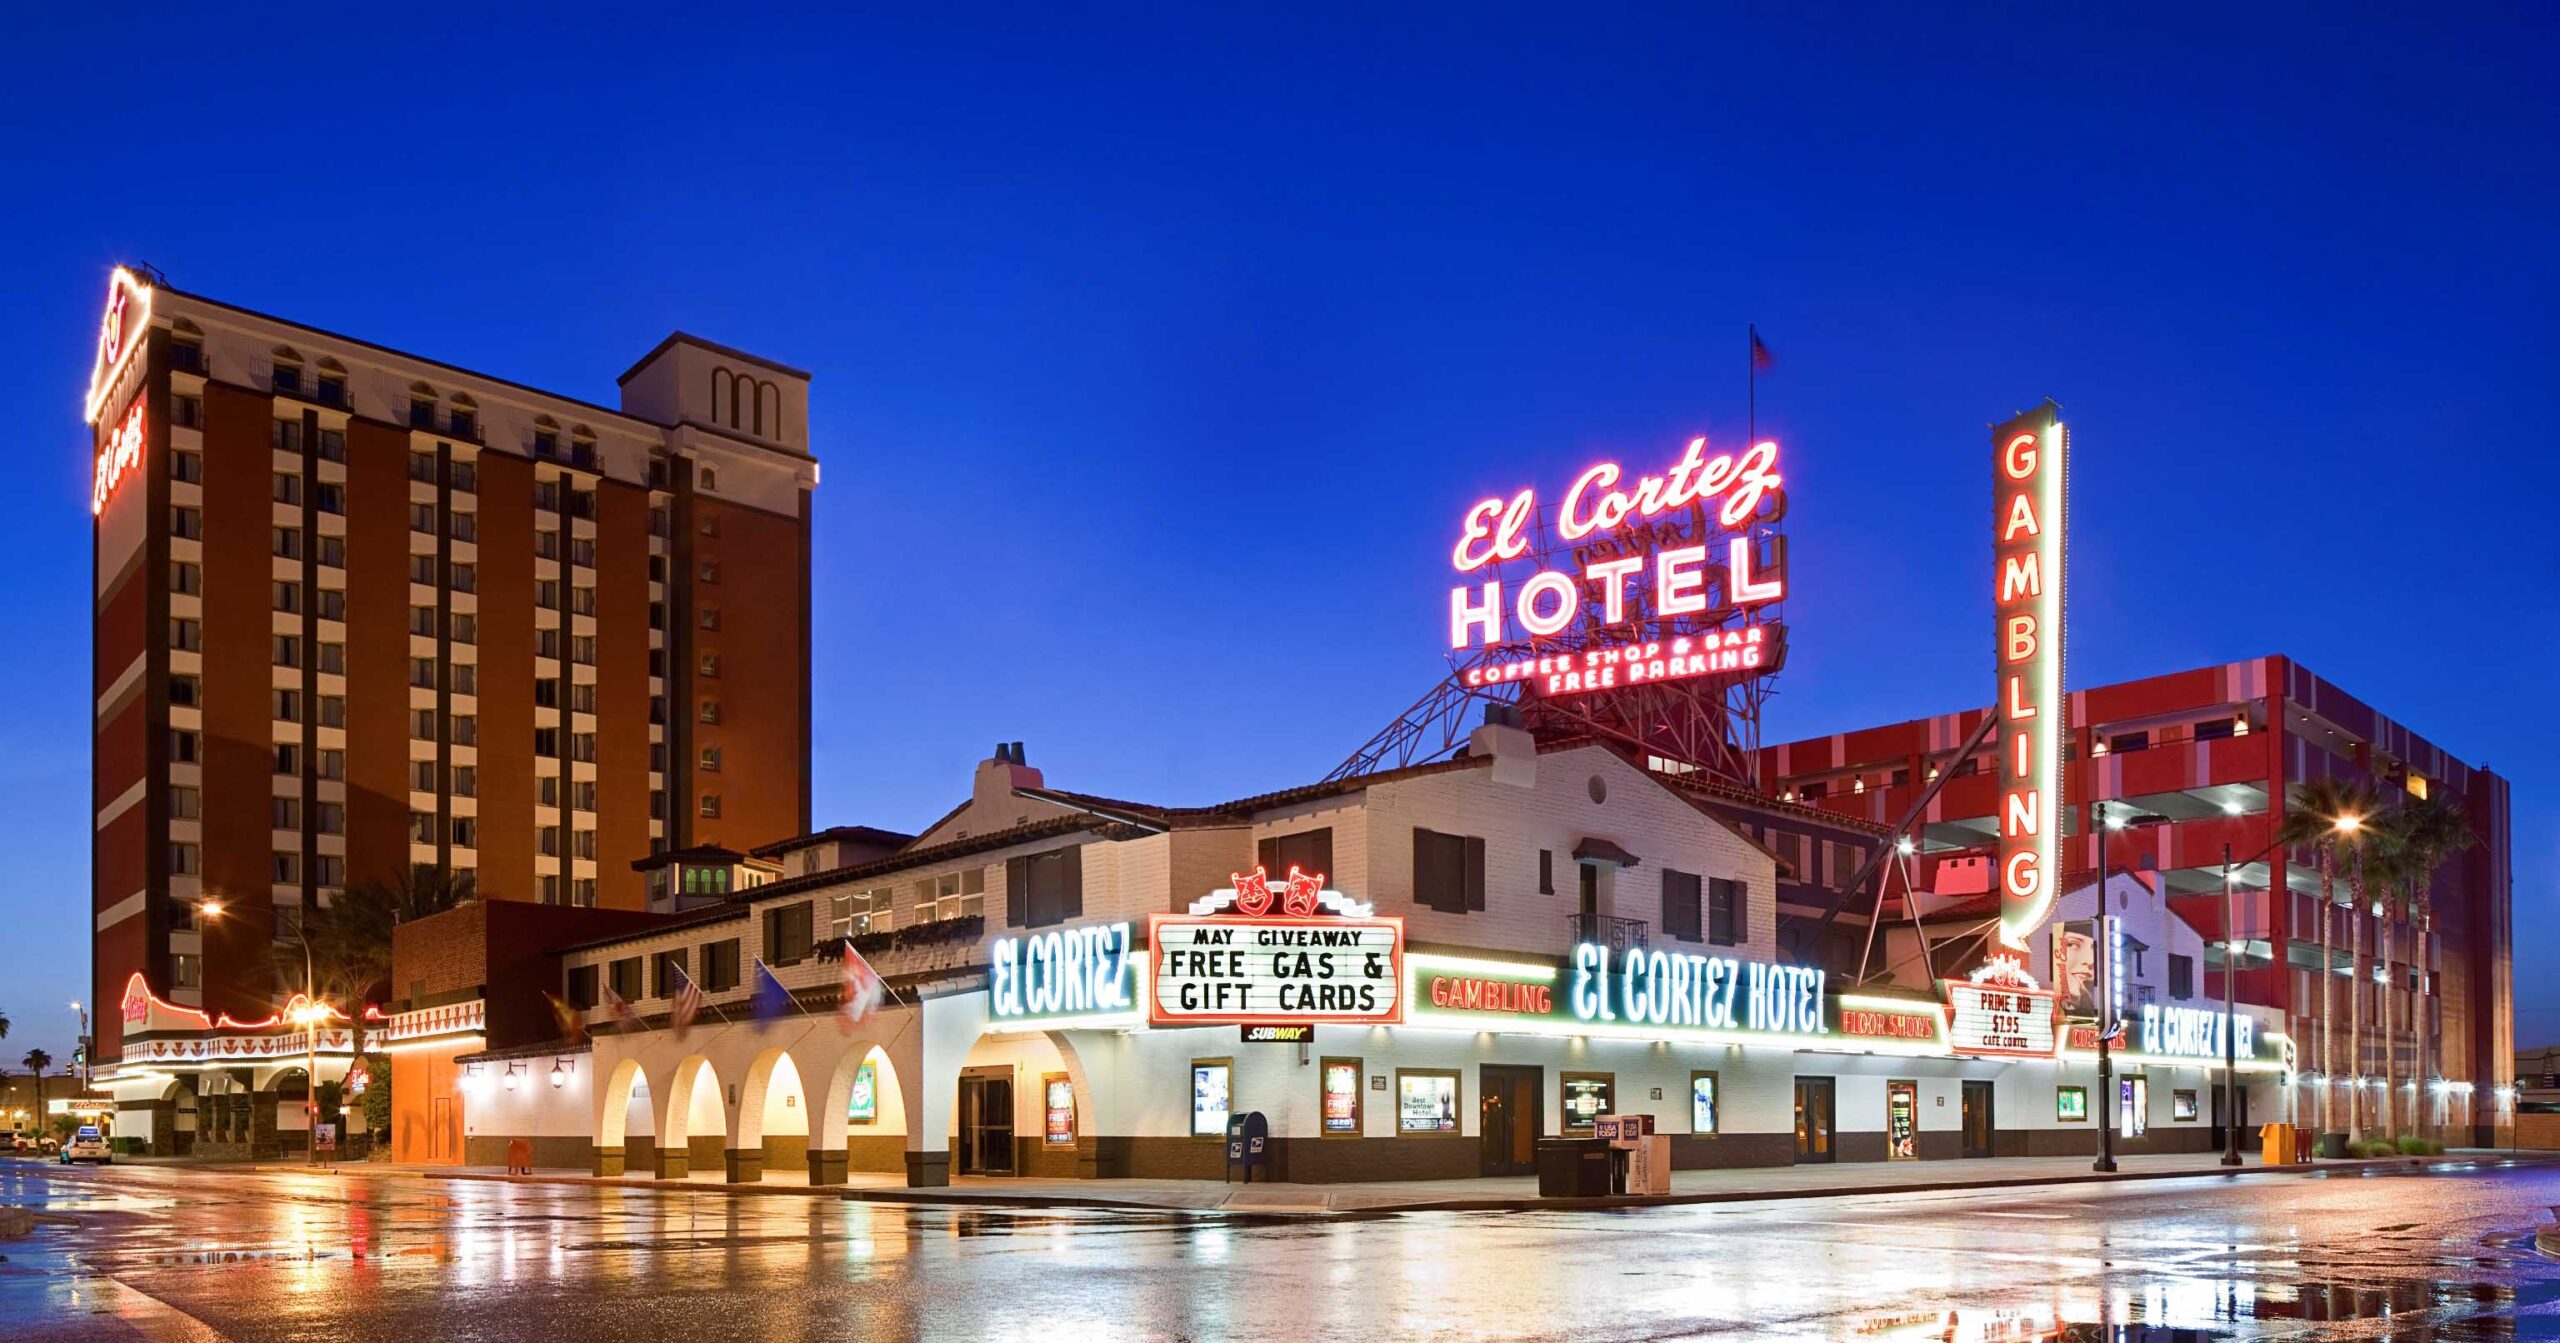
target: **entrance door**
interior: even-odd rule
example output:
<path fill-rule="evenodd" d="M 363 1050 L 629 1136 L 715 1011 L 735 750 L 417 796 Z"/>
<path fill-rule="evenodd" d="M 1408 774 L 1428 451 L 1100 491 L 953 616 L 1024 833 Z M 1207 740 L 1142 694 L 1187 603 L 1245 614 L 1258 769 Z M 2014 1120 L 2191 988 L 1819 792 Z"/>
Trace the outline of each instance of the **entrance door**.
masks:
<path fill-rule="evenodd" d="M 1013 1081 L 1009 1070 L 982 1074 L 966 1073 L 960 1079 L 958 1153 L 960 1173 L 987 1175 L 1014 1174 L 1013 1105 Z"/>
<path fill-rule="evenodd" d="M 1887 1118 L 1888 1158 L 1892 1160 L 1917 1160 L 1916 1140 L 1918 1103 L 1916 1081 L 1888 1081 L 1887 1090 L 1888 1111 Z"/>
<path fill-rule="evenodd" d="M 1536 1143 L 1543 1132 L 1543 1071 L 1541 1067 L 1487 1064 L 1480 1067 L 1480 1174 L 1487 1176 L 1534 1175 Z"/>
<path fill-rule="evenodd" d="M 1834 1161 L 1835 1097 L 1834 1079 L 1827 1077 L 1798 1077 L 1795 1082 L 1795 1160 L 1799 1163 L 1826 1163 Z"/>
<path fill-rule="evenodd" d="M 1962 1083 L 1962 1156 L 1967 1157 L 1989 1157 L 1993 1155 L 1994 1141 L 1993 1105 L 1995 1084 L 1987 1080 L 1967 1080 Z"/>
<path fill-rule="evenodd" d="M 2213 1124 L 2212 1133 L 2214 1146 L 2218 1150 L 2224 1149 L 2227 1139 L 2223 1131 L 2224 1116 L 2227 1088 L 2217 1080 L 2210 1085 Z M 2244 1086 L 2239 1093 L 2239 1105 L 2241 1146 L 2245 1150 L 2257 1150 L 2260 1144 L 2257 1129 L 2251 1122 L 2248 1091 Z"/>

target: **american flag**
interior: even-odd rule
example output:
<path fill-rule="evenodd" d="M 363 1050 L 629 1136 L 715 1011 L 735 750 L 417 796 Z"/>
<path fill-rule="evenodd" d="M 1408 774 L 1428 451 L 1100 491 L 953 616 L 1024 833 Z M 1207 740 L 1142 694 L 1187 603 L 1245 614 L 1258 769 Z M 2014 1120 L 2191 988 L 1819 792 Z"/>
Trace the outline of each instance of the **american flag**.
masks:
<path fill-rule="evenodd" d="M 885 985 L 878 973 L 848 940 L 843 955 L 838 1021 L 840 1029 L 849 1035 L 856 1025 L 878 1011 L 885 994 Z"/>
<path fill-rule="evenodd" d="M 704 997 L 699 985 L 682 966 L 670 964 L 670 968 L 681 982 L 682 987 L 672 999 L 670 1019 L 675 1039 L 680 1042 L 686 1038 L 691 1026 L 703 1007 Z"/>

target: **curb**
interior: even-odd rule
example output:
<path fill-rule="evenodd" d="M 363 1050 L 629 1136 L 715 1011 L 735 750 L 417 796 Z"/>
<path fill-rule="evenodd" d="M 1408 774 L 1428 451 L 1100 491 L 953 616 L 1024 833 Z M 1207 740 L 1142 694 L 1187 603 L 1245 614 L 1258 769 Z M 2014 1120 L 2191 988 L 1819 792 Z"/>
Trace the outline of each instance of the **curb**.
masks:
<path fill-rule="evenodd" d="M 1663 1195 L 1621 1195 L 1575 1198 L 1458 1198 L 1391 1203 L 1365 1207 L 1229 1205 L 1197 1206 L 1071 1194 L 1040 1194 L 836 1186 L 774 1186 L 563 1175 L 511 1175 L 474 1172 L 395 1172 L 419 1178 L 618 1188 L 642 1192 L 684 1192 L 815 1198 L 920 1206 L 1050 1209 L 1068 1208 L 1271 1217 L 1349 1217 L 1412 1212 L 1507 1212 L 1628 1210 L 1676 1206 L 1954 1192 L 2160 1180 L 2281 1175 L 2371 1174 L 2424 1169 L 2429 1163 L 2505 1161 L 2546 1165 L 2555 1158 L 2502 1154 L 2480 1157 L 2394 1157 L 2338 1160 L 2308 1164 L 2034 1176 L 2000 1179 L 1867 1185 L 1854 1188 L 1746 1189 Z"/>

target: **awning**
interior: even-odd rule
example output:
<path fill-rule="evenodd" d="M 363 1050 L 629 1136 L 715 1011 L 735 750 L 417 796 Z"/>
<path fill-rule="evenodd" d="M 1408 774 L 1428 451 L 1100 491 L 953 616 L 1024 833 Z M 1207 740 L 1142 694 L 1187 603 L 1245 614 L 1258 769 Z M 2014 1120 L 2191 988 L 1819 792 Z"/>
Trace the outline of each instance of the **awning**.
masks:
<path fill-rule="evenodd" d="M 1578 842 L 1573 851 L 1573 857 L 1578 861 L 1611 863 L 1621 867 L 1634 867 L 1640 862 L 1637 857 L 1613 842 L 1605 839 L 1585 837 Z"/>

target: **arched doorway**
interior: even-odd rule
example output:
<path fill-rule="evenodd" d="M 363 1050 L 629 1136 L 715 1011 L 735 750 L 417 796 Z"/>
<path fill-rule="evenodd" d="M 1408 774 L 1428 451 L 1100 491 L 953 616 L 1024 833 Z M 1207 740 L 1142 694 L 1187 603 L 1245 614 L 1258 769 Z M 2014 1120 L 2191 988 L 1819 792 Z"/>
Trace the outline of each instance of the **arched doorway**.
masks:
<path fill-rule="evenodd" d="M 897 1065 L 883 1048 L 875 1046 L 848 1050 L 830 1076 L 825 1094 L 816 1107 L 812 1144 L 819 1154 L 810 1169 L 814 1183 L 842 1183 L 849 1173 L 904 1175 L 908 1116 L 905 1087 Z"/>
<path fill-rule="evenodd" d="M 725 1155 L 725 1177 L 732 1182 L 758 1181 L 766 1171 L 796 1173 L 806 1169 L 811 1128 L 809 1100 L 794 1056 L 781 1048 L 768 1048 L 751 1062 L 739 1097 L 737 1142 Z"/>
<path fill-rule="evenodd" d="M 592 1170 L 599 1176 L 652 1172 L 656 1169 L 656 1117 L 654 1100 L 645 1073 L 636 1059 L 621 1059 L 600 1094 Z"/>
<path fill-rule="evenodd" d="M 688 1178 L 695 1170 L 722 1171 L 725 1152 L 729 1145 L 728 1112 L 720 1080 L 706 1056 L 692 1055 L 678 1064 L 660 1101 L 656 1158 L 659 1179 Z"/>

